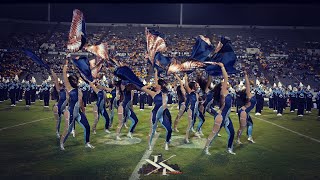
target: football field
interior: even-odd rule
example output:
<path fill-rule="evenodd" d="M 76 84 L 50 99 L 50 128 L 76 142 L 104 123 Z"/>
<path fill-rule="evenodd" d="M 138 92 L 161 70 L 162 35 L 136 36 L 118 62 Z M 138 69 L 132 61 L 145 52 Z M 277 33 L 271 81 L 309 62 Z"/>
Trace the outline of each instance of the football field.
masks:
<path fill-rule="evenodd" d="M 155 143 L 152 151 L 147 151 L 148 143 L 147 138 L 150 128 L 150 115 L 151 107 L 147 107 L 144 111 L 140 111 L 136 106 L 135 111 L 139 121 L 132 139 L 125 137 L 129 129 L 123 128 L 120 142 L 115 141 L 115 129 L 118 123 L 116 114 L 110 135 L 103 131 L 104 121 L 101 117 L 97 127 L 97 135 L 91 133 L 90 138 L 91 143 L 96 149 L 88 149 L 84 147 L 83 129 L 77 122 L 76 127 L 76 138 L 70 135 L 65 145 L 66 151 L 60 151 L 59 142 L 55 134 L 55 123 L 52 110 L 53 101 L 50 102 L 50 108 L 44 111 L 43 102 L 37 101 L 29 110 L 25 109 L 25 101 L 19 102 L 16 107 L 10 107 L 8 100 L 0 104 L 0 156 L 1 168 L 0 173 L 3 179 L 15 179 L 23 177 L 23 179 L 57 179 L 62 178 L 95 179 L 135 179 L 137 175 L 141 179 L 320 179 L 320 120 L 317 115 L 317 110 L 313 109 L 312 114 L 307 114 L 303 117 L 297 117 L 296 113 L 291 113 L 286 109 L 282 117 L 277 117 L 274 112 L 265 107 L 261 116 L 256 116 L 252 112 L 252 117 L 254 124 L 253 132 L 254 144 L 248 142 L 245 131 L 242 136 L 242 145 L 234 144 L 235 155 L 226 154 L 227 134 L 223 128 L 220 133 L 223 137 L 217 137 L 210 148 L 211 156 L 205 155 L 203 151 L 204 144 L 213 126 L 213 117 L 207 114 L 205 122 L 202 129 L 204 134 L 202 139 L 192 136 L 190 144 L 184 144 L 184 136 L 187 125 L 187 113 L 184 114 L 178 127 L 179 133 L 173 132 L 169 151 L 164 151 L 165 134 L 166 132 L 159 122 L 157 131 L 160 137 L 154 139 Z M 139 162 L 147 163 L 143 158 L 153 159 L 153 155 L 162 154 L 164 160 L 174 155 L 167 164 L 176 164 L 183 174 L 171 174 L 164 176 L 159 172 L 151 175 L 139 174 Z M 88 105 L 86 114 L 91 127 L 94 120 L 92 110 L 92 105 Z M 239 126 L 238 117 L 233 110 L 231 117 L 236 132 Z M 176 105 L 171 105 L 170 110 L 173 121 L 178 113 Z M 61 124 L 61 132 L 64 129 L 64 118 Z"/>

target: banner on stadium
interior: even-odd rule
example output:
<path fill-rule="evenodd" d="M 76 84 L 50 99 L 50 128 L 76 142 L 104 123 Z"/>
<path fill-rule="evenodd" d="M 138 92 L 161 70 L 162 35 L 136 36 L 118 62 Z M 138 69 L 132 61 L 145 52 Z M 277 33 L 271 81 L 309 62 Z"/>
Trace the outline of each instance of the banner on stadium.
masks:
<path fill-rule="evenodd" d="M 320 55 L 320 49 L 307 49 L 307 52 L 309 55 L 316 56 Z"/>
<path fill-rule="evenodd" d="M 259 54 L 260 53 L 260 49 L 258 48 L 246 48 L 246 53 L 249 54 Z"/>

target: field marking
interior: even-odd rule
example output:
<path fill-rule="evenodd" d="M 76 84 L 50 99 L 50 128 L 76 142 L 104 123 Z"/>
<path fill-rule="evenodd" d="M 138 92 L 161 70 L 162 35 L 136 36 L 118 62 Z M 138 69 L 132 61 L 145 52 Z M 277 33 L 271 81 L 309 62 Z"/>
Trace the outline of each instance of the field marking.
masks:
<path fill-rule="evenodd" d="M 7 127 L 1 128 L 0 131 L 13 128 L 16 127 L 28 124 L 41 121 L 47 119 L 52 118 L 54 117 L 48 117 L 46 118 L 40 119 L 28 122 L 15 125 Z"/>
<path fill-rule="evenodd" d="M 266 120 L 256 117 L 254 117 L 260 120 L 268 123 L 278 127 L 286 130 L 298 135 L 306 138 L 316 142 L 320 143 L 320 140 L 316 139 L 300 133 L 287 128 L 282 126 Z"/>
<path fill-rule="evenodd" d="M 140 179 L 139 176 L 140 178 L 139 172 L 138 174 L 140 167 L 141 169 L 144 163 L 145 165 L 146 161 L 144 160 L 149 159 L 150 156 L 153 151 L 150 151 L 148 148 L 143 155 L 141 159 L 135 168 L 130 177 L 129 180 L 135 180 Z M 153 149 L 154 146 L 156 141 L 158 138 L 160 133 L 156 133 L 158 134 L 155 134 L 155 136 L 151 145 L 152 149 Z"/>

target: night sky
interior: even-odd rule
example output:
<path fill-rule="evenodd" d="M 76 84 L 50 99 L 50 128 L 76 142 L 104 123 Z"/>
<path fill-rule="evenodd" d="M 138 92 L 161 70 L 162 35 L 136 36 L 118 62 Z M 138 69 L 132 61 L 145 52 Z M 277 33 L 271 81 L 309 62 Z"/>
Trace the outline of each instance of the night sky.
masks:
<path fill-rule="evenodd" d="M 183 4 L 183 24 L 216 25 L 269 25 L 284 26 L 288 25 L 293 26 L 320 26 L 320 4 Z M 85 16 L 86 22 L 90 23 L 135 23 L 158 24 L 179 24 L 180 20 L 180 4 L 51 4 L 51 21 L 70 22 L 72 17 L 72 9 L 77 8 L 83 11 Z M 0 18 L 9 18 L 31 20 L 38 20 L 47 21 L 47 4 L 2 4 L 0 7 Z"/>

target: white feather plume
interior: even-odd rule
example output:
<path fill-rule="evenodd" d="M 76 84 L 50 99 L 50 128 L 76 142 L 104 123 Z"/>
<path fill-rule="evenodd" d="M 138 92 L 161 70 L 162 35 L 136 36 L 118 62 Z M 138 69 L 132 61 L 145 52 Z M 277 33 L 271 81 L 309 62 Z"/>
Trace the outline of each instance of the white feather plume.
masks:
<path fill-rule="evenodd" d="M 260 85 L 260 82 L 257 78 L 256 81 L 256 85 Z"/>

